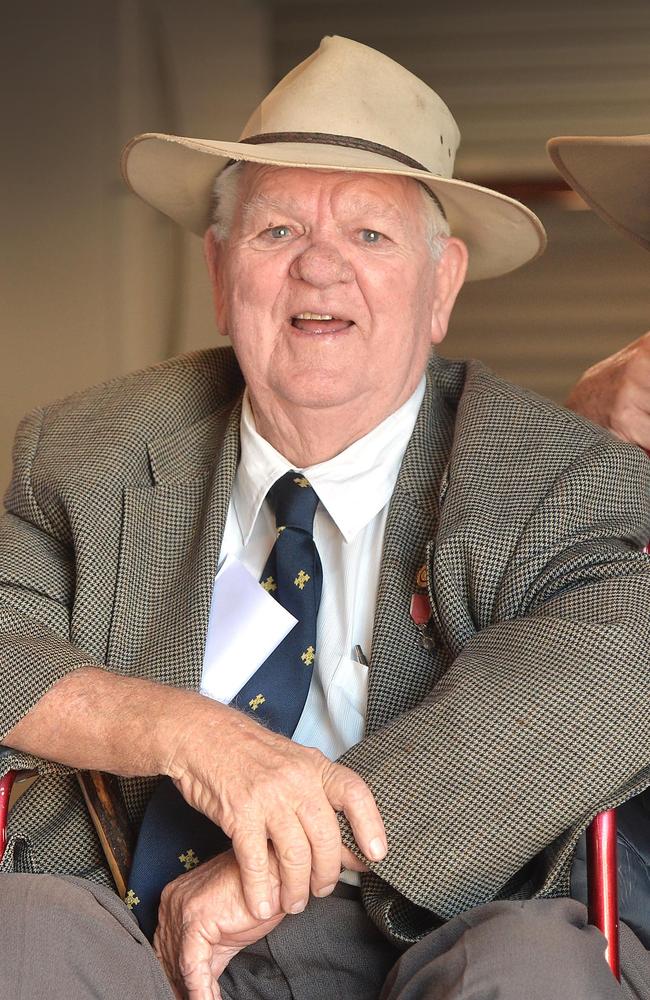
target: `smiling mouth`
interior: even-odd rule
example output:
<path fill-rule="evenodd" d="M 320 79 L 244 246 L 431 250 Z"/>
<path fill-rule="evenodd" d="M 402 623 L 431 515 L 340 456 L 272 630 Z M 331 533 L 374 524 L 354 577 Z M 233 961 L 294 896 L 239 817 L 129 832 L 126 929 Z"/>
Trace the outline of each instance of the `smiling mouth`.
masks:
<path fill-rule="evenodd" d="M 315 334 L 334 334 L 342 332 L 348 329 L 353 325 L 353 321 L 327 314 L 321 314 L 310 312 L 302 312 L 291 317 L 291 325 L 296 329 L 304 333 Z"/>

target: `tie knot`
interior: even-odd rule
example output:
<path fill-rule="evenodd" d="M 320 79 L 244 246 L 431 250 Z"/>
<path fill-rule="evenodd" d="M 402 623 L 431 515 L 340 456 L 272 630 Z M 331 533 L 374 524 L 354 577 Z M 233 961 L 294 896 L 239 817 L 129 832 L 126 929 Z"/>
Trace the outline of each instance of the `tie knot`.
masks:
<path fill-rule="evenodd" d="M 269 491 L 268 497 L 275 511 L 277 528 L 293 527 L 313 534 L 313 522 L 316 509 L 319 501 L 318 497 L 307 479 L 299 472 L 292 470 L 276 481 Z"/>

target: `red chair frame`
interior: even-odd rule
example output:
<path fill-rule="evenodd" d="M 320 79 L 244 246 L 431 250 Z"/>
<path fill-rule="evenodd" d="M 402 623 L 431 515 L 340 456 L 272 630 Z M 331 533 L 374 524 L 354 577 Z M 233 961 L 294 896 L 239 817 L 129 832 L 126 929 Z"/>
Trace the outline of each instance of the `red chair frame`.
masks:
<path fill-rule="evenodd" d="M 0 862 L 2 860 L 6 846 L 6 838 L 7 840 L 6 827 L 10 798 L 17 772 L 9 771 L 4 777 L 0 778 Z"/>
<path fill-rule="evenodd" d="M 603 934 L 607 941 L 605 956 L 615 977 L 620 980 L 619 928 L 617 866 L 617 828 L 616 811 L 612 809 L 603 812 L 594 818 L 587 831 L 587 860 L 588 914 L 589 922 L 597 927 Z"/>

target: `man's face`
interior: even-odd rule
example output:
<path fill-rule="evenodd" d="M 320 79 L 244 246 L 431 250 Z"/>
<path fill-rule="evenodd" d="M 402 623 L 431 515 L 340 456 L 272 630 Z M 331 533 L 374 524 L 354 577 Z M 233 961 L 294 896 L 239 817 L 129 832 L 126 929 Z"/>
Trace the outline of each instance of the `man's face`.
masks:
<path fill-rule="evenodd" d="M 362 408 L 368 428 L 375 425 L 409 398 L 422 375 L 432 344 L 443 340 L 451 307 L 464 275 L 465 251 L 460 241 L 452 240 L 441 262 L 435 265 L 426 238 L 426 209 L 416 181 L 400 177 L 247 165 L 240 180 L 240 199 L 228 241 L 213 246 L 208 236 L 208 259 L 211 267 L 219 327 L 230 336 L 256 409 L 272 416 L 274 408 L 291 409 Z"/>

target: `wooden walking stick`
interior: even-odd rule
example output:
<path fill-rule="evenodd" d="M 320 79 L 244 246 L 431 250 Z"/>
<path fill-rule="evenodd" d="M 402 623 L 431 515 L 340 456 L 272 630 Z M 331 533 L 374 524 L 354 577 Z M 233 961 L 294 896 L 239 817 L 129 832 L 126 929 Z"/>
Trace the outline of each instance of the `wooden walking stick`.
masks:
<path fill-rule="evenodd" d="M 83 771 L 76 774 L 90 816 L 100 841 L 106 860 L 120 897 L 124 899 L 128 889 L 128 880 L 131 867 L 133 851 L 133 836 L 117 776 L 99 771 Z"/>

